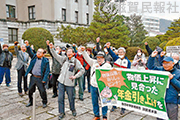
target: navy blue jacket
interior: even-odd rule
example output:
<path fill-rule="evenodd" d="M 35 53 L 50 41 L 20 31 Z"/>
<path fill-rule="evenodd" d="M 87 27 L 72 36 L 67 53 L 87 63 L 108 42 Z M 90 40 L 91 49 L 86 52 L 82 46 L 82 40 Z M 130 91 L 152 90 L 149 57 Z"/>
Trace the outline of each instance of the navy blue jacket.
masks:
<path fill-rule="evenodd" d="M 178 104 L 178 97 L 179 99 L 178 94 L 180 91 L 180 70 L 175 67 L 170 71 L 169 72 L 174 75 L 173 79 L 170 80 L 169 88 L 166 89 L 166 94 L 165 99 L 166 103 L 169 103 Z M 154 64 L 155 60 L 155 57 L 151 57 L 150 55 L 147 66 L 150 70 L 157 70 L 164 71 L 166 70 L 162 67 L 163 66 L 159 67 Z"/>
<path fill-rule="evenodd" d="M 43 81 L 47 82 L 48 80 L 48 78 L 50 70 L 49 66 L 49 62 L 48 58 L 43 57 L 42 59 L 41 66 L 41 77 L 42 81 Z M 27 76 L 28 73 L 31 73 L 32 75 L 32 70 L 35 64 L 37 57 L 35 53 L 34 54 L 30 46 L 27 46 L 27 51 L 30 57 L 31 57 L 31 61 L 29 66 L 26 72 L 25 76 Z"/>
<path fill-rule="evenodd" d="M 114 53 L 110 48 L 107 48 L 107 49 L 109 53 L 113 59 L 114 60 L 114 64 L 117 62 L 115 61 L 119 59 L 119 56 Z M 125 56 L 124 60 L 125 58 L 128 62 L 127 65 L 128 66 L 126 67 L 130 69 L 131 67 L 131 63 L 127 57 Z"/>

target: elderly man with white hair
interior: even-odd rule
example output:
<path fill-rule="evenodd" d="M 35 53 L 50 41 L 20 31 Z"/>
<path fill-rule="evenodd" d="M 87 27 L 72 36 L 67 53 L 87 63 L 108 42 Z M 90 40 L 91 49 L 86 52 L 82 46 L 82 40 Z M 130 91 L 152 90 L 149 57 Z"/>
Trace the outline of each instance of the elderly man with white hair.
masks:
<path fill-rule="evenodd" d="M 111 49 L 110 46 L 110 42 L 108 42 L 107 44 L 106 42 L 106 47 L 109 53 L 113 59 L 114 61 L 114 67 L 123 68 L 129 68 L 130 70 L 131 66 L 131 63 L 127 57 L 125 56 L 126 52 L 125 48 L 122 47 L 118 48 L 117 56 Z M 120 113 L 121 115 L 125 113 L 125 109 L 123 108 L 122 108 Z M 114 105 L 111 111 L 115 111 L 113 110 L 117 108 L 115 106 Z"/>
<path fill-rule="evenodd" d="M 173 54 L 172 57 L 174 60 L 175 65 L 173 66 L 176 67 L 178 69 L 180 69 L 179 60 L 179 55 L 177 54 Z"/>
<path fill-rule="evenodd" d="M 109 53 L 112 57 L 114 61 L 114 67 L 123 68 L 131 68 L 131 63 L 127 57 L 125 56 L 126 52 L 125 48 L 123 47 L 118 48 L 117 56 L 110 48 L 110 42 L 109 42 L 105 44 L 107 45 L 106 46 Z"/>
<path fill-rule="evenodd" d="M 24 83 L 23 81 L 24 85 L 24 93 L 27 94 L 28 94 L 27 80 L 27 76 L 25 76 L 26 71 L 28 66 L 29 56 L 29 55 L 26 51 L 26 47 L 25 45 L 21 45 L 21 50 L 19 51 L 17 46 L 18 42 L 16 42 L 18 41 L 14 42 L 15 48 L 15 52 L 17 56 L 17 62 L 15 68 L 17 69 L 18 77 L 18 81 L 17 83 L 19 96 L 23 97 L 21 96 L 23 96 L 22 91 L 22 85 L 21 87 L 22 81 L 22 77 L 24 81 Z"/>

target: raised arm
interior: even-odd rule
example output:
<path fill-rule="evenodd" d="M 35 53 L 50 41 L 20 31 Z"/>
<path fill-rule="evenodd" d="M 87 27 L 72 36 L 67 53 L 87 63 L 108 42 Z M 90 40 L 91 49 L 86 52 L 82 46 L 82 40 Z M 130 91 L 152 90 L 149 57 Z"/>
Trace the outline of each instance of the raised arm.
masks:
<path fill-rule="evenodd" d="M 93 63 L 97 60 L 95 60 L 91 58 L 90 57 L 86 51 L 85 52 L 85 47 L 82 47 L 81 50 L 83 51 L 82 54 L 86 62 L 91 66 L 93 66 Z"/>
<path fill-rule="evenodd" d="M 49 40 L 46 41 L 47 47 L 48 53 L 49 53 L 51 57 L 53 57 L 50 51 L 49 44 Z"/>
<path fill-rule="evenodd" d="M 62 56 L 56 53 L 53 47 L 53 44 L 50 44 L 49 47 L 50 47 L 50 51 L 53 57 L 62 65 L 64 60 L 66 59 L 66 56 Z"/>
<path fill-rule="evenodd" d="M 107 44 L 106 42 L 106 47 L 109 53 L 115 62 L 119 57 L 110 49 L 110 47 L 111 43 L 109 41 Z"/>
<path fill-rule="evenodd" d="M 14 43 L 14 47 L 15 53 L 18 57 L 19 54 L 19 51 L 17 46 L 18 42 L 16 41 Z"/>
<path fill-rule="evenodd" d="M 2 53 L 1 42 L 0 43 L 0 55 Z"/>
<path fill-rule="evenodd" d="M 151 55 L 151 54 L 153 51 L 149 46 L 147 42 L 145 42 L 145 47 L 149 55 Z"/>
<path fill-rule="evenodd" d="M 155 64 L 155 57 L 158 53 L 159 52 L 156 51 L 152 52 L 152 53 L 148 60 L 148 64 L 147 65 L 148 69 L 153 70 L 162 70 L 164 68 L 162 67 L 157 67 Z"/>
<path fill-rule="evenodd" d="M 74 43 L 73 45 L 73 48 L 75 53 L 77 53 L 76 47 Z"/>
<path fill-rule="evenodd" d="M 50 54 L 51 57 L 53 57 L 52 53 L 51 53 L 49 45 L 47 45 L 47 49 L 49 54 Z"/>
<path fill-rule="evenodd" d="M 34 53 L 29 45 L 29 42 L 26 40 L 25 42 L 27 50 L 27 52 L 31 58 L 36 54 Z"/>
<path fill-rule="evenodd" d="M 97 52 L 101 51 L 99 43 L 100 39 L 99 36 L 96 40 L 97 44 L 96 46 Z"/>

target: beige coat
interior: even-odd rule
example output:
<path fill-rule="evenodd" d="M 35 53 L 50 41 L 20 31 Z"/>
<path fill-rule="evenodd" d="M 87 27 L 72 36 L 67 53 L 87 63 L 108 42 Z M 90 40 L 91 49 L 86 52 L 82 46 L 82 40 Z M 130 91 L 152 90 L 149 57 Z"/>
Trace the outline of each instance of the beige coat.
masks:
<path fill-rule="evenodd" d="M 58 76 L 58 81 L 62 84 L 66 85 L 67 86 L 74 86 L 75 84 L 75 80 L 68 79 L 72 76 L 76 76 L 76 78 L 78 78 L 83 75 L 85 71 L 83 67 L 79 61 L 80 60 L 78 60 L 74 57 L 70 58 L 72 59 L 70 61 L 67 56 L 62 56 L 57 54 L 54 49 L 50 49 L 51 52 L 54 58 L 62 65 L 59 77 Z M 74 66 L 74 68 L 72 72 L 70 70 L 70 66 Z M 80 72 L 77 72 L 78 71 Z"/>

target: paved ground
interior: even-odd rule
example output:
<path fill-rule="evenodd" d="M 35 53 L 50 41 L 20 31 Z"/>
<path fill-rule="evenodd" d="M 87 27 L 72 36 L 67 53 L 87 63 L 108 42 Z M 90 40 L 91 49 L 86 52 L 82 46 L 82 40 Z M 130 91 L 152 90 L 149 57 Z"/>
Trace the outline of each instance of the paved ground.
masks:
<path fill-rule="evenodd" d="M 28 96 L 26 95 L 22 96 L 24 97 L 19 97 L 17 90 L 17 71 L 13 68 L 12 67 L 11 74 L 12 81 L 10 87 L 6 87 L 4 80 L 3 83 L 0 87 L 0 120 L 27 120 L 31 119 L 32 113 L 32 107 L 28 107 L 24 106 L 28 103 Z M 76 105 L 77 117 L 73 117 L 70 110 L 69 111 L 69 106 L 67 96 L 66 97 L 65 102 L 65 106 L 66 116 L 63 120 L 90 120 L 94 117 L 93 115 L 91 99 L 91 94 L 86 91 L 85 90 L 84 97 L 84 101 L 79 101 L 77 98 L 75 104 Z M 58 102 L 57 98 L 51 98 L 52 96 L 52 89 L 48 89 L 47 91 L 48 103 L 48 107 L 46 108 L 42 108 L 42 104 L 40 96 L 38 91 L 35 92 L 37 93 L 36 100 L 36 119 L 39 120 L 58 120 Z M 120 115 L 119 113 L 120 109 L 116 110 L 110 114 L 110 120 L 156 120 L 156 118 L 142 114 L 131 111 L 126 111 L 125 115 Z M 13 61 L 13 66 L 14 66 L 17 59 L 15 58 Z"/>

